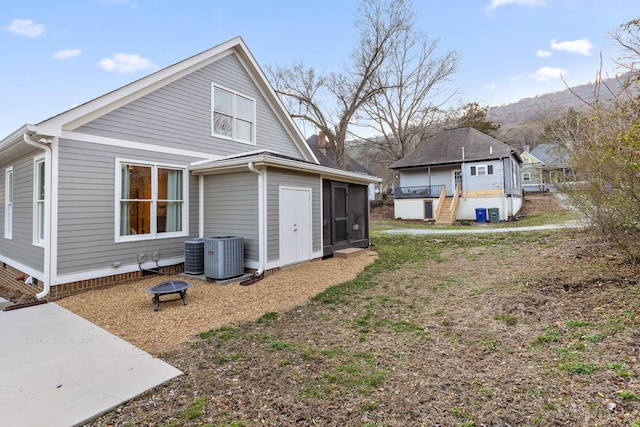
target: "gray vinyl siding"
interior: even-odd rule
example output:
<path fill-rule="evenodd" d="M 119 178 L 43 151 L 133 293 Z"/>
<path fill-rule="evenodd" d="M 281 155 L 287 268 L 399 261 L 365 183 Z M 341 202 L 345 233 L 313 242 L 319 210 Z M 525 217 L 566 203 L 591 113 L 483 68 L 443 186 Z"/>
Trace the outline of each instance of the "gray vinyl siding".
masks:
<path fill-rule="evenodd" d="M 503 189 L 503 165 L 501 161 L 497 160 L 493 160 L 491 161 L 477 162 L 471 163 L 465 163 L 465 169 L 463 173 L 465 173 L 467 178 L 465 182 L 466 184 L 466 190 L 480 190 Z M 471 167 L 477 167 L 483 165 L 493 165 L 493 174 L 481 176 L 475 175 L 471 175 Z"/>
<path fill-rule="evenodd" d="M 33 192 L 34 158 L 44 155 L 42 151 L 34 150 L 34 151 L 9 163 L 0 163 L 0 191 L 2 195 L 0 203 L 1 214 L 0 219 L 1 224 L 0 231 L 0 253 L 6 259 L 10 259 L 42 272 L 44 271 L 44 248 L 33 245 Z M 14 195 L 13 216 L 12 239 L 4 239 L 5 179 L 5 171 L 8 166 L 13 166 L 14 182 Z"/>
<path fill-rule="evenodd" d="M 204 193 L 204 237 L 243 236 L 244 252 L 244 260 L 258 262 L 259 258 L 258 181 L 258 175 L 251 172 L 238 172 L 224 175 L 213 175 L 205 176 Z"/>
<path fill-rule="evenodd" d="M 58 259 L 57 270 L 58 274 L 66 274 L 111 267 L 112 263 L 119 262 L 123 265 L 134 264 L 138 253 L 145 253 L 150 261 L 152 251 L 160 252 L 160 266 L 164 259 L 184 256 L 184 241 L 189 237 L 164 238 L 142 241 L 115 243 L 115 157 L 133 160 L 147 161 L 177 165 L 186 165 L 195 159 L 146 151 L 72 141 L 60 140 L 58 184 Z M 189 176 L 189 228 L 190 236 L 196 237 L 198 233 L 198 224 L 197 220 L 198 192 L 197 177 Z"/>
<path fill-rule="evenodd" d="M 296 173 L 288 170 L 269 168 L 267 178 L 267 239 L 268 243 L 267 252 L 267 261 L 274 261 L 279 259 L 279 190 L 280 186 L 312 188 L 312 248 L 314 252 L 321 251 L 321 247 L 322 243 L 321 238 L 321 179 L 316 175 L 310 174 Z"/>
<path fill-rule="evenodd" d="M 122 139 L 151 143 L 163 146 L 175 147 L 221 155 L 227 155 L 259 149 L 270 149 L 294 157 L 302 159 L 299 151 L 235 54 L 230 54 L 217 61 L 93 121 L 79 128 L 81 132 Z M 211 134 L 211 86 L 212 82 L 256 100 L 256 146 L 214 137 Z"/>

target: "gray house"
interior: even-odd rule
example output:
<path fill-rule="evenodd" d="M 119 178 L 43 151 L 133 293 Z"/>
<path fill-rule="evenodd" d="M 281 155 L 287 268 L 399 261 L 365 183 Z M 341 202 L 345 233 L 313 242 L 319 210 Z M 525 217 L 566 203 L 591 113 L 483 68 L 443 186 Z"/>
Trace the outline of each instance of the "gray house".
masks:
<path fill-rule="evenodd" d="M 503 221 L 516 214 L 522 205 L 522 190 L 520 186 L 520 167 L 522 160 L 512 147 L 496 139 L 470 127 L 461 127 L 440 132 L 416 150 L 390 166 L 394 173 L 394 213 L 396 218 L 409 219 L 433 219 L 438 224 L 451 224 L 456 220 L 476 220 L 476 208 L 497 209 L 498 219 Z"/>
<path fill-rule="evenodd" d="M 322 166 L 291 119 L 242 39 L 238 37 L 35 125 L 25 125 L 0 141 L 0 256 L 0 279 L 53 299 L 81 291 L 137 278 L 145 268 L 180 272 L 185 260 L 185 241 L 196 237 L 243 236 L 245 269 L 256 273 L 325 256 L 342 247 L 368 247 L 368 200 L 354 196 L 360 191 L 365 195 L 368 184 L 380 180 L 369 175 Z M 351 231 L 356 212 L 363 223 L 357 238 Z"/>
<path fill-rule="evenodd" d="M 540 161 L 540 177 L 543 191 L 557 192 L 557 187 L 561 187 L 564 183 L 568 182 L 575 181 L 575 177 L 570 166 L 570 158 L 568 150 L 559 144 L 547 143 L 549 144 L 540 144 L 529 153 Z"/>

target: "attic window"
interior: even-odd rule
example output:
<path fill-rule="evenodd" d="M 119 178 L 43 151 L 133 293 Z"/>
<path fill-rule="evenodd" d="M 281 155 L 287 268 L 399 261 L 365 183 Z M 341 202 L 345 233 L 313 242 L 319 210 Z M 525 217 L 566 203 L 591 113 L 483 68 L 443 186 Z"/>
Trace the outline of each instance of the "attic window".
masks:
<path fill-rule="evenodd" d="M 255 143 L 255 101 L 228 89 L 224 89 L 216 85 L 212 85 L 212 135 L 246 143 Z"/>
<path fill-rule="evenodd" d="M 479 165 L 477 166 L 471 166 L 470 169 L 470 174 L 473 176 L 481 176 L 492 175 L 493 173 L 493 165 Z"/>

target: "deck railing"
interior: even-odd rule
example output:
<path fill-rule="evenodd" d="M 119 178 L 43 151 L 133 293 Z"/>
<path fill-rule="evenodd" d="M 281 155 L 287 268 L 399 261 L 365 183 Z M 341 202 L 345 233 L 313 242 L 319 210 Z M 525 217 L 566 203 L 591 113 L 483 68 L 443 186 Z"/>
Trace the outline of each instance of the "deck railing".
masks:
<path fill-rule="evenodd" d="M 394 188 L 394 195 L 396 199 L 421 198 L 438 198 L 442 192 L 444 185 L 434 185 L 430 186 L 422 186 L 404 187 Z"/>

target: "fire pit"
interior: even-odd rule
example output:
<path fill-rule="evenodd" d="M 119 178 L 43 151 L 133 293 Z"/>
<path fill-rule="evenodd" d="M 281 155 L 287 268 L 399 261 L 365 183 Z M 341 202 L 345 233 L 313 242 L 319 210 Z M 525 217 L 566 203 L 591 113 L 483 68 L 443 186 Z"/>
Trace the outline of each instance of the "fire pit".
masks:
<path fill-rule="evenodd" d="M 179 294 L 179 298 L 183 300 L 183 305 L 187 305 L 186 292 L 191 285 L 192 284 L 184 281 L 170 281 L 168 282 L 163 282 L 153 286 L 147 289 L 148 292 L 154 294 L 153 300 L 154 304 L 154 311 L 158 311 L 160 300 L 160 295 Z M 162 302 L 173 301 L 177 299 L 172 300 L 166 300 Z"/>

